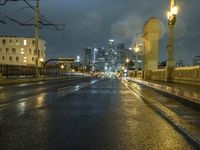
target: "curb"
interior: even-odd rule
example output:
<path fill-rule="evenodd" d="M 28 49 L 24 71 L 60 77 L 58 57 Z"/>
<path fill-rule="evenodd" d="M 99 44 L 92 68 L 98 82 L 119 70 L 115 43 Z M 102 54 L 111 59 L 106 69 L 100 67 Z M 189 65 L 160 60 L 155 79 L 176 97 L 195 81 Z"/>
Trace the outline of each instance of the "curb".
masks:
<path fill-rule="evenodd" d="M 200 134 L 198 135 L 194 134 L 196 133 L 200 133 L 200 130 L 194 126 L 190 124 L 191 125 L 187 125 L 191 128 L 190 131 L 185 127 L 181 127 L 180 122 L 184 124 L 189 124 L 189 123 L 181 118 L 181 117 L 170 110 L 163 105 L 154 100 L 150 100 L 153 102 L 149 102 L 151 101 L 146 99 L 146 98 L 136 91 L 129 85 L 127 87 L 139 96 L 141 97 L 144 102 L 148 104 L 154 111 L 160 115 L 169 123 L 180 133 L 195 147 L 193 148 L 200 149 Z M 182 120 L 178 122 L 175 121 L 178 120 Z M 163 108 L 165 109 L 163 112 Z"/>
<path fill-rule="evenodd" d="M 0 86 L 16 85 L 17 84 L 32 83 L 44 81 L 59 80 L 70 80 L 84 78 L 91 78 L 89 77 L 84 77 L 80 76 L 82 77 L 63 77 L 59 78 L 59 77 L 43 78 L 39 78 L 23 79 L 16 79 L 12 80 L 12 78 L 10 81 L 6 79 L 0 79 Z"/>
<path fill-rule="evenodd" d="M 165 93 L 168 94 L 184 99 L 188 101 L 196 104 L 200 106 L 200 93 L 197 92 L 187 91 L 183 89 L 170 87 L 165 85 L 158 84 L 145 81 L 137 79 L 127 79 L 129 80 L 143 85 L 154 89 Z"/>
<path fill-rule="evenodd" d="M 139 96 L 140 96 L 141 99 L 151 107 L 154 111 L 160 115 L 169 123 L 180 133 L 191 143 L 194 148 L 199 149 L 200 149 L 200 129 L 194 126 L 190 123 L 185 120 L 180 116 L 169 109 L 160 103 L 148 97 L 148 98 L 142 95 L 131 87 L 130 85 L 126 85 L 129 89 Z"/>

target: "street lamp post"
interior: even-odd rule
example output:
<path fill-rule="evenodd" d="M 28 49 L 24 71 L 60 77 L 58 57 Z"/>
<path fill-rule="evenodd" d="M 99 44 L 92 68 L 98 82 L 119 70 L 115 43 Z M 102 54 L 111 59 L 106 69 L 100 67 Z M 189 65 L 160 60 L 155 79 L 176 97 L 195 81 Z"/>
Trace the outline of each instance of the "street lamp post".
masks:
<path fill-rule="evenodd" d="M 129 63 L 130 61 L 128 57 L 127 57 L 126 61 L 127 67 L 127 77 L 129 74 Z"/>
<path fill-rule="evenodd" d="M 40 59 L 40 63 L 41 65 L 42 71 L 41 71 L 44 76 L 44 58 L 41 57 Z"/>
<path fill-rule="evenodd" d="M 174 60 L 174 26 L 176 22 L 177 12 L 178 14 L 178 9 L 175 3 L 175 0 L 170 0 L 169 5 L 169 9 L 167 15 L 168 22 L 169 32 L 169 36 L 167 48 L 167 55 L 168 53 L 167 62 L 167 67 L 175 67 L 176 64 Z"/>
<path fill-rule="evenodd" d="M 138 69 L 138 59 L 139 47 L 137 46 L 134 48 L 135 52 L 135 64 L 134 62 L 135 68 L 136 73 Z"/>
<path fill-rule="evenodd" d="M 138 34 L 136 34 L 136 44 L 134 49 L 135 53 L 135 64 L 134 62 L 135 68 L 135 76 L 137 76 L 138 64 L 138 59 L 139 47 L 138 38 Z"/>
<path fill-rule="evenodd" d="M 38 67 L 39 55 L 40 53 L 38 48 L 39 46 L 39 0 L 37 0 L 36 3 L 36 8 L 35 23 L 35 49 L 37 53 L 36 60 L 35 58 L 36 72 L 36 77 L 38 77 L 39 79 L 40 75 Z"/>
<path fill-rule="evenodd" d="M 63 77 L 63 74 L 65 66 L 64 66 L 62 63 L 60 67 L 61 69 L 61 74 Z"/>

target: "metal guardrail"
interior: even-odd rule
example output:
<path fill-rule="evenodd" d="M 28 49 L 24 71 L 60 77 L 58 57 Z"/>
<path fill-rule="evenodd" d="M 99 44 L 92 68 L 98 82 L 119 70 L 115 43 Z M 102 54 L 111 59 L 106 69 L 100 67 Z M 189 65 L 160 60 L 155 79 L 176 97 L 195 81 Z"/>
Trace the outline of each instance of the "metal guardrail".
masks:
<path fill-rule="evenodd" d="M 35 76 L 36 74 L 36 70 L 35 66 L 30 66 L 26 65 L 28 66 L 12 65 L 4 64 L 0 64 L 0 76 L 7 76 L 5 77 L 14 76 Z M 60 68 L 57 66 L 49 66 L 45 68 L 45 71 L 41 66 L 39 69 L 40 74 L 43 75 L 44 75 L 45 72 L 45 75 L 52 75 L 56 76 L 60 74 Z"/>

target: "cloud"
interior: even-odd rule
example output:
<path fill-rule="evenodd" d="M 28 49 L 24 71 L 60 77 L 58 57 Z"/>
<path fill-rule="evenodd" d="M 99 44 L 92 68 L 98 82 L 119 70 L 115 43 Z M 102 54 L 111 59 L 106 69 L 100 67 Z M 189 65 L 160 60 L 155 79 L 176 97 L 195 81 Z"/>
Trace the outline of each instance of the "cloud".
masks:
<path fill-rule="evenodd" d="M 139 16 L 131 15 L 125 18 L 126 19 L 120 20 L 118 21 L 113 24 L 112 23 L 111 29 L 111 33 L 113 38 L 115 38 L 115 39 L 120 41 L 131 40 L 136 34 L 137 33 L 141 32 L 142 31 L 144 22 L 143 21 Z"/>
<path fill-rule="evenodd" d="M 167 32 L 167 28 L 165 24 L 160 20 L 159 21 L 160 34 L 159 38 L 162 39 L 166 33 Z"/>
<path fill-rule="evenodd" d="M 185 36 L 186 32 L 186 25 L 184 21 L 178 18 L 176 22 L 175 27 L 174 33 L 175 39 L 179 39 Z"/>
<path fill-rule="evenodd" d="M 93 32 L 97 32 L 101 29 L 102 25 L 102 19 L 101 15 L 95 12 L 90 12 L 86 14 L 82 19 L 81 28 L 87 29 L 88 31 Z"/>

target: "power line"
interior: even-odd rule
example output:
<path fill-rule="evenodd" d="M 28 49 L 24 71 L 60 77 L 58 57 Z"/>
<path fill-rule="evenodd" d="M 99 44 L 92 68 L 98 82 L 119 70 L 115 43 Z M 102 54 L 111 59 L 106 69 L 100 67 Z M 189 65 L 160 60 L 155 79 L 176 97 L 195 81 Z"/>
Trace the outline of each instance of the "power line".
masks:
<path fill-rule="evenodd" d="M 46 19 L 45 20 L 45 16 L 40 14 L 39 19 L 39 25 L 41 30 L 44 26 L 52 26 L 58 31 L 63 30 L 65 26 L 65 24 L 57 24 L 53 23 L 50 21 Z M 35 19 L 33 18 L 32 18 L 24 22 L 24 23 L 17 20 L 13 18 L 6 15 L 3 16 L 14 22 L 20 25 L 25 26 L 35 26 L 35 23 L 28 23 L 33 20 Z M 26 0 L 5 0 L 1 3 L 0 4 L 1 5 L 5 5 L 8 4 L 6 3 L 10 1 L 14 2 L 19 1 L 24 1 L 28 7 L 29 8 L 30 8 L 36 12 L 37 10 Z M 0 21 L 0 23 L 6 24 L 6 22 L 2 21 Z"/>
<path fill-rule="evenodd" d="M 22 0 L 5 0 L 1 3 L 0 4 L 1 5 L 6 5 L 8 3 L 6 2 L 13 1 L 13 2 L 20 1 L 24 1 Z M 2 1 L 3 0 L 1 0 L 1 1 Z"/>
<path fill-rule="evenodd" d="M 40 14 L 39 18 L 41 19 L 41 20 L 39 20 L 39 21 L 42 27 L 43 26 L 54 26 L 56 30 L 60 31 L 58 30 L 60 30 L 59 27 L 63 27 L 66 25 L 64 24 L 55 24 L 50 21 L 49 21 L 46 19 L 44 19 L 45 16 Z M 36 12 L 38 11 L 26 0 L 23 1 L 30 7 L 30 8 Z M 44 21 L 46 22 L 47 23 L 42 22 Z M 43 21 L 41 21 L 42 20 L 43 20 Z"/>

